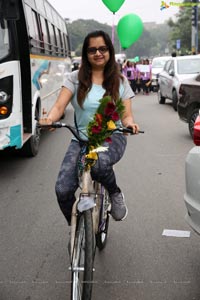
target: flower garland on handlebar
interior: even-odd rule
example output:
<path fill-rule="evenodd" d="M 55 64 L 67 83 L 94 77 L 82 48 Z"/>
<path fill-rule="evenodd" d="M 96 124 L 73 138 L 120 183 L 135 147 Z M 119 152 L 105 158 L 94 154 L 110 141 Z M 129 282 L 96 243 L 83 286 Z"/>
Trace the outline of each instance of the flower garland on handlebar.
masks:
<path fill-rule="evenodd" d="M 93 118 L 89 123 L 87 129 L 87 134 L 89 143 L 88 144 L 88 154 L 86 155 L 85 168 L 90 168 L 94 164 L 98 157 L 97 152 L 107 151 L 107 147 L 102 147 L 102 143 L 105 141 L 111 143 L 112 139 L 111 137 L 113 130 L 117 128 L 116 124 L 121 118 L 124 111 L 124 106 L 122 100 L 120 99 L 115 102 L 112 100 L 110 96 L 106 96 L 99 100 L 100 104 Z"/>

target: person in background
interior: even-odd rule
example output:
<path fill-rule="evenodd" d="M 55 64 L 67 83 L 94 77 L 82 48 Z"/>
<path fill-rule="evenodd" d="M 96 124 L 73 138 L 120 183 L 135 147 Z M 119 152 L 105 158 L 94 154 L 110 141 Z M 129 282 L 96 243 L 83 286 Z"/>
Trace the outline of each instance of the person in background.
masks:
<path fill-rule="evenodd" d="M 151 66 L 149 62 L 149 59 L 145 59 L 143 62 L 143 64 L 149 66 L 148 70 L 145 72 L 141 72 L 140 75 L 142 79 L 142 84 L 143 94 L 148 95 L 149 95 L 151 82 L 152 76 Z"/>
<path fill-rule="evenodd" d="M 78 62 L 74 62 L 73 64 L 72 71 L 78 70 L 79 68 L 79 63 Z"/>
<path fill-rule="evenodd" d="M 138 72 L 137 79 L 138 77 L 137 82 L 137 84 L 140 90 L 141 91 L 143 87 L 142 83 L 143 77 L 143 72 L 141 70 L 140 66 L 144 64 L 144 60 L 142 58 L 138 63 L 137 68 Z"/>
<path fill-rule="evenodd" d="M 120 73 L 122 73 L 122 64 L 119 58 L 117 61 L 117 62 Z"/>
<path fill-rule="evenodd" d="M 141 89 L 141 84 L 140 71 L 138 67 L 141 62 L 142 61 L 137 61 L 139 62 L 135 63 L 135 68 L 136 72 L 135 70 L 136 74 L 136 93 L 140 93 Z"/>
<path fill-rule="evenodd" d="M 134 93 L 136 90 L 136 69 L 133 63 L 128 60 L 127 60 L 123 66 L 122 72 L 124 76 L 126 76 L 129 81 L 131 87 Z"/>
<path fill-rule="evenodd" d="M 132 84 L 132 88 L 135 94 L 136 92 L 137 94 L 137 85 L 138 71 L 136 62 L 133 62 L 132 66 L 133 68 L 134 80 L 133 78 Z"/>
<path fill-rule="evenodd" d="M 124 109 L 122 117 L 119 121 L 123 126 L 132 128 L 134 133 L 138 133 L 140 127 L 135 123 L 132 108 L 132 100 L 134 93 L 131 88 L 127 79 L 120 72 L 115 57 L 114 48 L 111 40 L 108 34 L 100 30 L 89 33 L 84 40 L 82 50 L 82 61 L 79 70 L 67 74 L 62 88 L 56 102 L 48 114 L 47 118 L 39 120 L 40 124 L 51 124 L 61 119 L 67 106 L 71 103 L 75 112 L 75 125 L 80 133 L 84 133 L 83 138 L 87 132 L 87 127 L 89 122 L 94 116 L 99 105 L 99 100 L 106 96 L 111 96 L 113 103 L 122 98 Z M 119 132 L 112 135 L 112 143 L 104 142 L 103 145 L 108 147 L 107 151 L 98 153 L 99 158 L 94 166 L 91 167 L 91 172 L 92 178 L 103 184 L 109 193 L 111 201 L 111 215 L 117 221 L 123 220 L 127 215 L 128 210 L 121 190 L 117 183 L 113 167 L 122 157 L 125 151 L 127 142 L 127 137 Z M 73 204 L 75 201 L 75 193 L 78 187 L 77 162 L 81 148 L 80 142 L 73 138 L 70 143 L 63 160 L 58 176 L 55 189 L 59 205 L 69 225 L 71 221 L 71 213 Z"/>

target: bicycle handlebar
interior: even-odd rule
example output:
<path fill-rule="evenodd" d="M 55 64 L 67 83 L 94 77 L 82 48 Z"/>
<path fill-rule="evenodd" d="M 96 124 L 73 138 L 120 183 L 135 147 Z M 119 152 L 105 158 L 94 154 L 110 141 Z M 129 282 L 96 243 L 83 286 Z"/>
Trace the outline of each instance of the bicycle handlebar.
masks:
<path fill-rule="evenodd" d="M 69 129 L 74 136 L 81 142 L 87 143 L 87 141 L 80 137 L 76 129 L 72 126 L 65 124 L 67 123 L 58 122 L 54 122 L 50 125 L 42 125 L 38 123 L 37 126 L 42 129 L 43 128 L 48 129 L 55 128 L 60 128 L 64 127 Z M 119 127 L 111 131 L 112 133 L 117 131 L 119 132 L 128 133 L 132 135 L 136 134 L 134 132 L 133 134 L 132 128 L 123 127 Z M 137 133 L 144 133 L 144 131 L 140 131 Z"/>

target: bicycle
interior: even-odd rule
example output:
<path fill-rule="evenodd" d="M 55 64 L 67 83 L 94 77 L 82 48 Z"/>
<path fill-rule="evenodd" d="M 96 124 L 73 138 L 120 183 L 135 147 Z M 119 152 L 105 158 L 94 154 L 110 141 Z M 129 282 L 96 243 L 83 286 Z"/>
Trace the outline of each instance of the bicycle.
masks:
<path fill-rule="evenodd" d="M 107 240 L 111 205 L 108 192 L 101 184 L 92 180 L 90 173 L 90 167 L 85 168 L 85 159 L 87 152 L 87 146 L 88 142 L 80 137 L 75 128 L 64 123 L 56 122 L 50 125 L 38 125 L 42 128 L 60 128 L 64 127 L 70 130 L 77 140 L 82 144 L 78 163 L 79 175 L 79 185 L 81 189 L 72 209 L 70 245 L 69 250 L 71 266 L 70 265 L 71 277 L 71 300 L 90 300 L 92 293 L 94 262 L 96 247 L 101 251 L 105 248 Z M 112 133 L 116 131 L 133 134 L 132 129 L 120 127 L 112 130 Z"/>

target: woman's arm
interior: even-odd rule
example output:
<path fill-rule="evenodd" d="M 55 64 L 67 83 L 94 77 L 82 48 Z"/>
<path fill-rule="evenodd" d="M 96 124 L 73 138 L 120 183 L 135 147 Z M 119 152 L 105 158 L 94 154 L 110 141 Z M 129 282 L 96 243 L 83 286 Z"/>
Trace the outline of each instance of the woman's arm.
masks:
<path fill-rule="evenodd" d="M 121 122 L 122 121 L 123 126 L 132 128 L 134 133 L 138 133 L 139 129 L 139 125 L 134 122 L 134 119 L 132 109 L 132 104 L 131 99 L 126 99 L 128 100 L 124 100 L 123 103 L 125 108 L 122 118 Z"/>
<path fill-rule="evenodd" d="M 52 123 L 60 120 L 64 113 L 67 106 L 70 102 L 72 97 L 72 92 L 68 89 L 66 87 L 62 87 L 62 88 L 57 99 L 55 103 L 48 114 L 47 118 L 45 118 L 40 120 L 40 124 L 48 124 L 48 125 L 52 124 Z"/>

